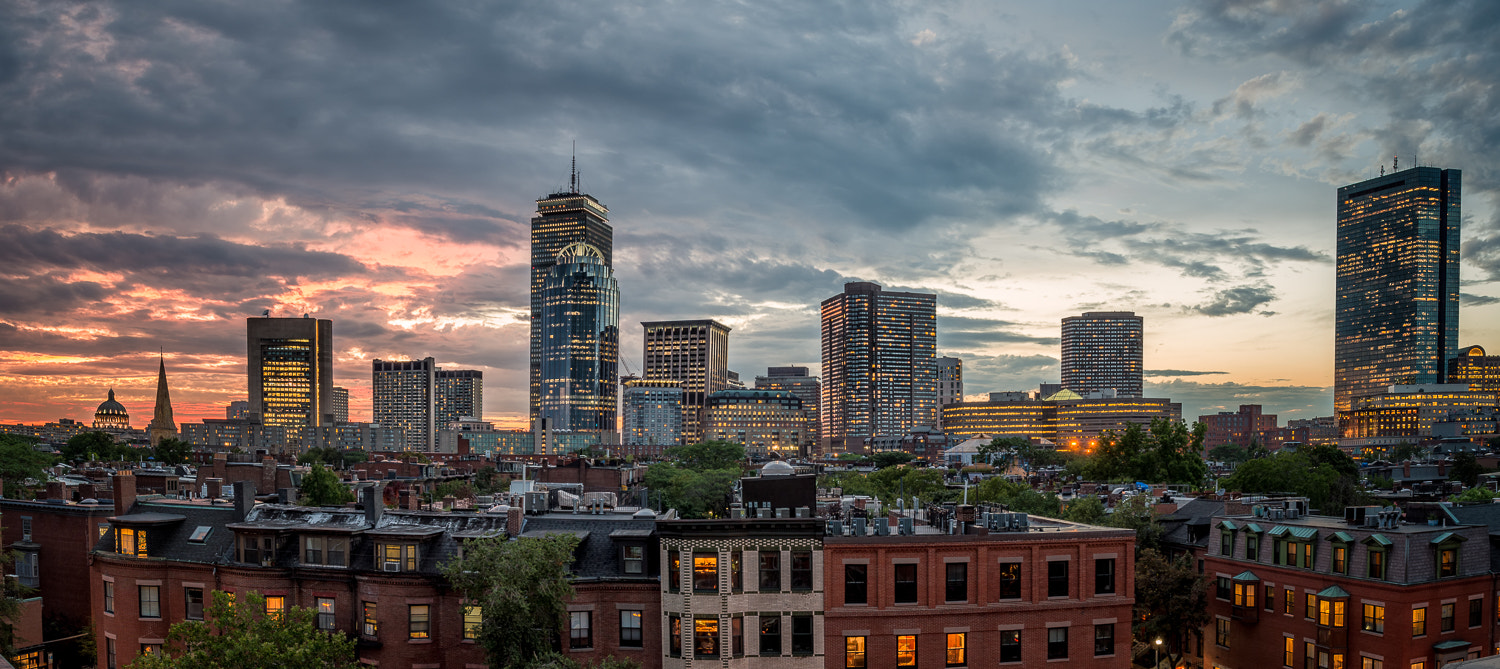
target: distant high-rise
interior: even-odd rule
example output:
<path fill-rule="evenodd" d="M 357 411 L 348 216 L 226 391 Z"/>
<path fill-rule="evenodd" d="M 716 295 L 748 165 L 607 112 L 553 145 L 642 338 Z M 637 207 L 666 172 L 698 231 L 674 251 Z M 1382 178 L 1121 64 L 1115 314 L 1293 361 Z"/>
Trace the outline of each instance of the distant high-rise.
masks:
<path fill-rule="evenodd" d="M 1132 312 L 1088 312 L 1081 315 L 1062 319 L 1061 342 L 1061 386 L 1083 397 L 1112 390 L 1119 398 L 1138 398 L 1143 396 L 1143 319 Z"/>
<path fill-rule="evenodd" d="M 292 445 L 300 445 L 305 428 L 333 423 L 333 352 L 332 321 L 327 319 L 262 317 L 247 319 L 247 351 L 250 412 L 259 415 L 262 425 L 284 428 Z"/>
<path fill-rule="evenodd" d="M 963 400 L 963 374 L 962 359 L 946 356 L 937 358 L 938 398 L 939 406 L 959 402 Z"/>
<path fill-rule="evenodd" d="M 821 303 L 822 374 L 821 441 L 825 452 L 862 451 L 864 437 L 902 435 L 914 427 L 934 425 L 937 421 L 935 295 L 882 291 L 879 285 L 866 282 L 845 283 L 844 292 Z"/>
<path fill-rule="evenodd" d="M 803 411 L 808 415 L 806 438 L 810 450 L 815 449 L 819 442 L 820 422 L 821 384 L 818 377 L 810 376 L 808 367 L 800 366 L 782 366 L 780 367 L 769 367 L 765 376 L 756 376 L 755 381 L 755 390 L 777 390 L 790 392 L 801 400 Z"/>
<path fill-rule="evenodd" d="M 334 386 L 333 391 L 333 403 L 334 421 L 337 423 L 344 423 L 349 422 L 349 391 L 347 388 Z M 232 414 L 229 418 L 236 418 Z"/>
<path fill-rule="evenodd" d="M 376 359 L 372 361 L 372 422 L 382 426 L 404 429 L 408 450 L 423 452 L 434 450 L 438 425 L 434 409 L 436 389 L 436 367 L 434 358 L 428 357 L 420 360 L 400 361 L 387 361 Z"/>
<path fill-rule="evenodd" d="M 438 369 L 436 373 L 436 422 L 439 429 L 446 429 L 450 424 L 458 422 L 460 418 L 469 417 L 482 420 L 483 386 L 483 375 L 481 370 L 448 370 Z"/>
<path fill-rule="evenodd" d="M 674 380 L 658 380 L 632 379 L 625 382 L 622 401 L 623 423 L 621 442 L 627 445 L 670 447 L 680 445 L 682 426 L 682 401 L 683 391 L 680 383 Z"/>
<path fill-rule="evenodd" d="M 1447 382 L 1469 384 L 1472 391 L 1483 392 L 1500 393 L 1500 356 L 1489 356 L 1481 346 L 1469 346 L 1460 350 L 1459 354 L 1449 360 Z"/>
<path fill-rule="evenodd" d="M 677 381 L 683 389 L 682 406 L 682 443 L 691 444 L 703 440 L 702 421 L 707 396 L 729 388 L 728 361 L 728 336 L 731 328 L 712 320 L 642 322 L 644 336 L 643 379 Z"/>
<path fill-rule="evenodd" d="M 1353 398 L 1382 393 L 1391 385 L 1444 383 L 1448 362 L 1458 353 L 1461 171 L 1454 169 L 1417 167 L 1338 188 L 1337 200 L 1337 259 L 1334 381 L 1335 409 L 1349 411 Z"/>
<path fill-rule="evenodd" d="M 579 192 L 579 178 L 575 167 L 571 175 L 568 190 L 551 194 L 537 201 L 537 216 L 531 220 L 530 348 L 529 366 L 530 410 L 533 423 L 539 414 L 541 386 L 543 289 L 549 273 L 556 262 L 560 252 L 576 243 L 585 243 L 597 251 L 605 268 L 612 268 L 612 228 L 608 222 L 608 209 L 591 196 Z"/>
<path fill-rule="evenodd" d="M 164 356 L 159 361 L 159 372 L 156 399 L 153 418 L 148 427 L 148 433 L 149 443 L 154 447 L 164 439 L 178 437 L 178 430 L 174 418 L 164 364 Z"/>
<path fill-rule="evenodd" d="M 233 400 L 226 407 L 225 418 L 229 420 L 244 420 L 250 412 L 250 403 L 246 400 Z"/>
<path fill-rule="evenodd" d="M 540 403 L 538 419 L 546 419 L 545 428 L 566 433 L 596 435 L 601 443 L 617 443 L 617 404 L 619 345 L 619 289 L 603 251 L 581 241 L 560 250 L 549 268 L 541 292 L 540 332 L 541 336 L 539 381 Z"/>

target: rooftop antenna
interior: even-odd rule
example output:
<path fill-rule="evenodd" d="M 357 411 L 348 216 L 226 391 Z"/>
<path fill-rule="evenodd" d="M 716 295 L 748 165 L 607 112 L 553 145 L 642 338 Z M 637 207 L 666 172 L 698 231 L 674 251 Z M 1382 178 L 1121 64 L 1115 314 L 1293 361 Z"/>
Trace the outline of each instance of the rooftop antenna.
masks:
<path fill-rule="evenodd" d="M 1392 172 L 1398 171 L 1399 161 L 1399 154 L 1393 156 L 1393 165 Z"/>
<path fill-rule="evenodd" d="M 576 166 L 576 140 L 573 141 L 572 164 L 570 175 L 570 191 L 574 193 L 578 193 L 578 176 Z"/>

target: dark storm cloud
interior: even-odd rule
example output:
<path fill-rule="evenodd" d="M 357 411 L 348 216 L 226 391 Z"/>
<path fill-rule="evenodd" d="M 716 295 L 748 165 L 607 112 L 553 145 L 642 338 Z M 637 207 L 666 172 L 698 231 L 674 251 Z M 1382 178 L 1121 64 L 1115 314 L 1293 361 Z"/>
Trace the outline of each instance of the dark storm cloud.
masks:
<path fill-rule="evenodd" d="M 938 345 L 941 350 L 968 350 L 989 348 L 999 344 L 1032 344 L 1046 346 L 1056 346 L 1060 340 L 1055 337 L 1038 337 L 1014 331 L 1023 324 L 1003 320 L 939 315 L 938 320 Z"/>
<path fill-rule="evenodd" d="M 1486 306 L 1500 303 L 1500 297 L 1489 296 L 1466 293 L 1461 293 L 1460 305 L 1467 307 L 1471 307 Z"/>
<path fill-rule="evenodd" d="M 1274 289 L 1266 285 L 1246 285 L 1215 291 L 1209 300 L 1201 304 L 1189 306 L 1188 310 L 1212 317 L 1252 313 L 1258 311 L 1260 307 L 1275 300 L 1276 296 Z M 1271 315 L 1263 311 L 1261 315 Z"/>
<path fill-rule="evenodd" d="M 63 281 L 54 276 L 33 276 L 20 279 L 0 277 L 0 313 L 12 318 L 23 315 L 48 315 L 73 309 L 79 304 L 102 299 L 113 292 L 107 286 L 91 281 Z"/>
<path fill-rule="evenodd" d="M 1241 230 L 1212 233 L 1190 232 L 1180 225 L 1157 222 L 1150 223 L 1121 220 L 1109 221 L 1068 210 L 1050 216 L 1051 222 L 1064 230 L 1075 245 L 1067 253 L 1106 265 L 1137 263 L 1153 264 L 1178 270 L 1183 276 L 1218 281 L 1261 275 L 1266 268 L 1285 262 L 1327 263 L 1331 260 L 1326 254 L 1301 246 L 1282 246 L 1261 241 L 1256 230 Z"/>

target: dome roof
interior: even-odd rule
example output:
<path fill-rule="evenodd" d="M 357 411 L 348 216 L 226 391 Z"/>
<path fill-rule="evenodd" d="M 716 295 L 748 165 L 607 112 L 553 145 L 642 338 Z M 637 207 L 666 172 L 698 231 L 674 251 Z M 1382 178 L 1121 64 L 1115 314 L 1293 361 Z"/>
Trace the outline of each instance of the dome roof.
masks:
<path fill-rule="evenodd" d="M 127 415 L 128 413 L 125 407 L 115 400 L 115 394 L 113 390 L 109 390 L 108 399 L 99 405 L 96 411 L 96 415 L 102 414 L 107 415 Z"/>
<path fill-rule="evenodd" d="M 761 476 L 788 476 L 796 474 L 793 466 L 783 461 L 772 461 L 763 466 L 761 470 Z"/>

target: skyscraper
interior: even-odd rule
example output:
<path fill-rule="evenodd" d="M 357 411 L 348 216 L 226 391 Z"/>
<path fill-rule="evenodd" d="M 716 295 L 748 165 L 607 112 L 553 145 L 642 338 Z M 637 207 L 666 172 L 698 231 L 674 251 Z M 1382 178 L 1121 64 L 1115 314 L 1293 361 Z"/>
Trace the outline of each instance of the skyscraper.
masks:
<path fill-rule="evenodd" d="M 333 398 L 332 403 L 335 423 L 340 423 L 349 422 L 349 392 L 347 388 L 334 386 L 333 391 Z M 237 416 L 230 415 L 230 419 Z"/>
<path fill-rule="evenodd" d="M 159 371 L 157 392 L 153 418 L 148 427 L 148 433 L 149 443 L 154 447 L 164 439 L 178 437 L 178 432 L 173 413 L 164 365 L 164 356 L 159 361 Z"/>
<path fill-rule="evenodd" d="M 326 319 L 261 317 L 247 319 L 247 351 L 250 412 L 258 414 L 263 425 L 284 428 L 292 445 L 300 445 L 305 428 L 321 426 L 333 422 L 333 351 L 332 322 Z"/>
<path fill-rule="evenodd" d="M 550 430 L 597 435 L 602 443 L 617 443 L 618 333 L 619 291 L 604 252 L 580 241 L 566 247 L 557 254 L 549 269 L 541 291 L 540 403 L 538 416 Z"/>
<path fill-rule="evenodd" d="M 579 192 L 578 176 L 575 166 L 567 191 L 554 193 L 537 201 L 537 215 L 531 222 L 530 356 L 529 361 L 530 408 L 533 421 L 539 415 L 541 386 L 543 288 L 549 273 L 562 250 L 576 243 L 585 243 L 597 251 L 605 268 L 612 268 L 612 228 L 608 223 L 608 209 L 591 196 Z"/>
<path fill-rule="evenodd" d="M 674 380 L 658 380 L 632 379 L 625 382 L 622 401 L 623 418 L 622 443 L 629 445 L 669 447 L 680 445 L 682 425 L 682 385 Z"/>
<path fill-rule="evenodd" d="M 1337 264 L 1334 377 L 1336 411 L 1350 410 L 1353 398 L 1383 392 L 1389 385 L 1443 383 L 1448 361 L 1457 355 L 1459 322 L 1460 170 L 1418 167 L 1338 188 L 1337 198 Z"/>
<path fill-rule="evenodd" d="M 844 292 L 821 303 L 822 374 L 821 440 L 825 452 L 860 451 L 865 437 L 900 435 L 914 427 L 934 425 L 937 419 L 935 295 L 882 291 L 879 285 L 866 282 L 845 283 Z"/>
<path fill-rule="evenodd" d="M 703 439 L 702 422 L 707 396 L 729 387 L 728 360 L 728 336 L 731 328 L 712 320 L 642 322 L 644 332 L 643 379 L 677 381 L 683 389 L 682 406 L 682 440 L 684 444 L 697 443 Z"/>
<path fill-rule="evenodd" d="M 404 429 L 407 450 L 422 452 L 435 450 L 435 442 L 438 425 L 434 409 L 436 390 L 436 368 L 434 358 L 428 357 L 420 360 L 400 361 L 387 361 L 376 359 L 372 361 L 372 413 L 373 423 L 383 426 Z"/>
<path fill-rule="evenodd" d="M 1143 393 L 1143 319 L 1132 312 L 1088 312 L 1081 315 L 1062 318 L 1061 335 L 1061 386 L 1083 397 L 1112 390 L 1118 398 L 1140 398 Z"/>
<path fill-rule="evenodd" d="M 481 370 L 448 370 L 438 369 L 436 373 L 436 422 L 439 429 L 444 429 L 464 416 L 482 420 L 483 386 L 483 375 Z"/>

